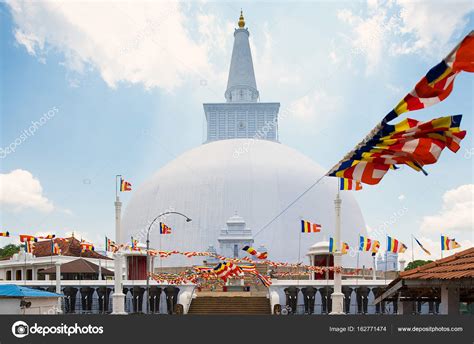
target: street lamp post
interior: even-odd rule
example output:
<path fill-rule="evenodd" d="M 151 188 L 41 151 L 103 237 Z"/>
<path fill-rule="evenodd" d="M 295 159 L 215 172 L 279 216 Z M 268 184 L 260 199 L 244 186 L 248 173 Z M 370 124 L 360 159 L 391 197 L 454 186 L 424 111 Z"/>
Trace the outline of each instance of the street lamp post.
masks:
<path fill-rule="evenodd" d="M 149 288 L 150 273 L 149 250 L 149 242 L 150 244 L 149 237 L 150 231 L 154 223 L 161 217 L 165 215 L 174 214 L 179 215 L 185 218 L 187 223 L 188 222 L 192 222 L 191 218 L 190 218 L 183 214 L 179 212 L 173 211 L 169 211 L 160 214 L 153 219 L 149 226 L 147 230 L 146 247 L 146 276 L 147 274 L 146 283 L 146 291 L 147 295 L 146 308 L 146 314 L 149 314 L 150 303 Z"/>

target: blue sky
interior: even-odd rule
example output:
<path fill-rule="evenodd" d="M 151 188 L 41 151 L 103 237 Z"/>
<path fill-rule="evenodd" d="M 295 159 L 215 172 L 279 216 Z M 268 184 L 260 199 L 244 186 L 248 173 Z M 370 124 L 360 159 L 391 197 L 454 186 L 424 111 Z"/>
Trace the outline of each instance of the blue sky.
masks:
<path fill-rule="evenodd" d="M 16 233 L 54 232 L 59 235 L 74 231 L 90 240 L 98 241 L 114 232 L 114 176 L 120 172 L 135 185 L 141 184 L 155 171 L 185 151 L 202 143 L 205 133 L 202 103 L 223 101 L 233 39 L 233 30 L 242 7 L 249 28 L 257 82 L 262 101 L 280 101 L 283 115 L 279 127 L 280 141 L 300 151 L 328 169 L 358 142 L 415 84 L 425 73 L 451 50 L 474 26 L 474 8 L 471 2 L 308 2 L 191 2 L 186 4 L 139 2 L 128 3 L 106 2 L 32 2 L 8 1 L 0 5 L 0 83 L 1 148 L 7 147 L 49 110 L 56 114 L 0 160 L 2 196 L 1 227 Z M 356 194 L 369 229 L 388 228 L 388 233 L 409 244 L 412 232 L 438 255 L 438 237 L 442 233 L 455 237 L 465 248 L 473 242 L 473 76 L 465 73 L 457 77 L 452 95 L 444 102 L 424 110 L 410 113 L 409 117 L 421 120 L 460 113 L 464 115 L 462 127 L 469 132 L 457 155 L 445 150 L 437 165 L 428 166 L 429 177 L 405 168 L 387 175 L 378 186 L 365 188 Z M 124 194 L 125 205 L 130 195 Z M 424 257 L 418 249 L 416 257 Z"/>

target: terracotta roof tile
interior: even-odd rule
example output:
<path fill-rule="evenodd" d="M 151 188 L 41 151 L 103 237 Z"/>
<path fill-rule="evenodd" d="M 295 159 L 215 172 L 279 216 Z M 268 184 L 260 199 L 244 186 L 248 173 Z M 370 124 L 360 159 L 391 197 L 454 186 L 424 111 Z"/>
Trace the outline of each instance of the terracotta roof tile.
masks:
<path fill-rule="evenodd" d="M 61 265 L 61 273 L 94 273 L 98 274 L 99 266 L 85 259 L 80 258 L 80 259 L 75 260 Z M 113 272 L 101 266 L 101 271 L 102 275 L 110 276 L 114 274 Z M 46 274 L 55 274 L 57 268 L 53 267 L 42 271 L 41 273 Z"/>
<path fill-rule="evenodd" d="M 81 252 L 80 241 L 73 237 L 68 238 L 57 238 L 53 239 L 55 244 L 57 242 L 61 250 L 61 255 L 78 257 L 104 259 L 111 259 L 94 251 Z M 51 256 L 51 240 L 41 240 L 34 244 L 33 249 L 33 254 L 37 257 L 42 257 Z"/>
<path fill-rule="evenodd" d="M 402 272 L 400 274 L 400 279 L 447 279 L 470 278 L 474 277 L 474 247 L 473 247 L 457 253 L 453 255 L 427 264 L 414 269 Z"/>

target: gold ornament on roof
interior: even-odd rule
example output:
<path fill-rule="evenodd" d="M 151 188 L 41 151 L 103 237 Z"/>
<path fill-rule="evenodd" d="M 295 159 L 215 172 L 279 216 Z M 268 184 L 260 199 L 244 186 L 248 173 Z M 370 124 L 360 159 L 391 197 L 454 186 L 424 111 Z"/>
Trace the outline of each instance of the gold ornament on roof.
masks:
<path fill-rule="evenodd" d="M 243 14 L 243 13 L 242 9 L 241 12 L 238 23 L 239 28 L 241 28 L 241 29 L 245 27 L 245 22 Z"/>

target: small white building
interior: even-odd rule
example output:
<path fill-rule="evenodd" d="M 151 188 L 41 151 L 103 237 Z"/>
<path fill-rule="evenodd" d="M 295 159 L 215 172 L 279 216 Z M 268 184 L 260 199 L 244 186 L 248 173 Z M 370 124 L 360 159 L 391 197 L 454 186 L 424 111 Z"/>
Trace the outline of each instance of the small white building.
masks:
<path fill-rule="evenodd" d="M 58 314 L 58 299 L 63 295 L 45 291 L 16 285 L 0 285 L 0 314 L 22 314 L 20 315 L 29 314 Z"/>

